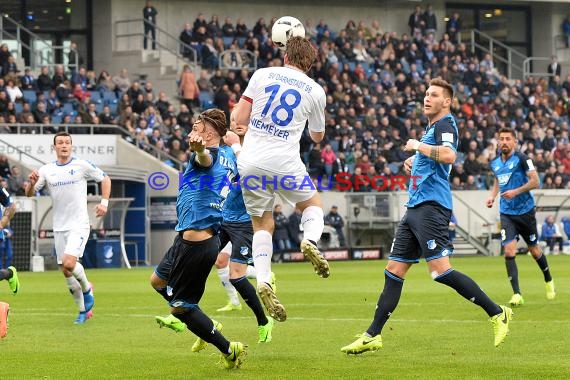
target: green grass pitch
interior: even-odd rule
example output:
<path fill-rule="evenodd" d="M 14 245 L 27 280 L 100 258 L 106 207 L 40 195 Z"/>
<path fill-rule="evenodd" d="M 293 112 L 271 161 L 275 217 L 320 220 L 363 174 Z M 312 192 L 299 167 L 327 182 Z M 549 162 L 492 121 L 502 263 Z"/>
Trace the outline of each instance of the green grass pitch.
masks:
<path fill-rule="evenodd" d="M 331 278 L 318 279 L 309 263 L 275 264 L 279 298 L 288 310 L 288 321 L 276 324 L 271 344 L 258 344 L 256 320 L 245 304 L 242 311 L 224 314 L 214 311 L 226 303 L 225 293 L 212 270 L 201 306 L 209 316 L 223 322 L 226 337 L 248 344 L 248 354 L 242 369 L 227 371 L 218 364 L 219 354 L 212 345 L 197 355 L 189 350 L 196 337 L 188 331 L 177 334 L 170 330 L 158 328 L 153 316 L 169 314 L 166 304 L 151 288 L 148 281 L 153 268 L 88 270 L 89 279 L 94 283 L 96 301 L 93 318 L 82 326 L 72 325 L 77 311 L 60 272 L 20 273 L 22 288 L 17 296 L 12 296 L 6 283 L 0 283 L 0 300 L 9 302 L 11 307 L 8 336 L 0 341 L 0 379 L 297 379 L 570 379 L 570 256 L 548 256 L 559 295 L 554 301 L 546 301 L 542 274 L 530 256 L 519 256 L 517 260 L 521 286 L 526 304 L 516 310 L 509 337 L 501 347 L 494 349 L 492 328 L 484 312 L 459 296 L 451 289 L 431 280 L 424 263 L 416 264 L 408 274 L 399 306 L 383 331 L 384 349 L 359 356 L 346 356 L 339 348 L 353 341 L 355 334 L 363 332 L 371 321 L 378 296 L 382 288 L 384 261 L 354 262 L 331 262 Z M 472 277 L 498 303 L 507 303 L 511 293 L 502 258 L 453 258 L 454 267 Z"/>

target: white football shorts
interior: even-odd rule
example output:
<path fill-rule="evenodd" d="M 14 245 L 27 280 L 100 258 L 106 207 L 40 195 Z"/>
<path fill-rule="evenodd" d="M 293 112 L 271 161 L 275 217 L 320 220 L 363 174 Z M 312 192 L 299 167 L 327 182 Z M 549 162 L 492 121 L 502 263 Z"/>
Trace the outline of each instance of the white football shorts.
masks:
<path fill-rule="evenodd" d="M 317 191 L 313 183 L 306 170 L 301 172 L 286 174 L 277 174 L 264 169 L 246 165 L 240 165 L 238 160 L 240 179 L 240 183 L 246 208 L 249 215 L 259 217 L 266 211 L 273 211 L 274 202 L 276 193 L 283 201 L 293 205 L 305 201 L 313 197 Z"/>
<path fill-rule="evenodd" d="M 84 251 L 90 232 L 90 227 L 86 228 L 81 228 L 65 231 L 54 231 L 54 237 L 55 247 L 58 264 L 62 264 L 62 259 L 64 254 L 74 256 L 79 259 L 83 256 Z"/>

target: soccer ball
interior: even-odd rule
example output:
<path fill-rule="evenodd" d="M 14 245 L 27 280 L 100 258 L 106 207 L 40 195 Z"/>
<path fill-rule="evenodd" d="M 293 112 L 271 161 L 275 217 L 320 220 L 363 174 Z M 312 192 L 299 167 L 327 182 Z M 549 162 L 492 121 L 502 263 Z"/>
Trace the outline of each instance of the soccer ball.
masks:
<path fill-rule="evenodd" d="M 272 27 L 271 39 L 276 46 L 281 50 L 285 50 L 287 41 L 294 36 L 305 37 L 305 29 L 302 23 L 297 19 L 293 17 L 289 16 L 283 16 L 276 21 Z"/>

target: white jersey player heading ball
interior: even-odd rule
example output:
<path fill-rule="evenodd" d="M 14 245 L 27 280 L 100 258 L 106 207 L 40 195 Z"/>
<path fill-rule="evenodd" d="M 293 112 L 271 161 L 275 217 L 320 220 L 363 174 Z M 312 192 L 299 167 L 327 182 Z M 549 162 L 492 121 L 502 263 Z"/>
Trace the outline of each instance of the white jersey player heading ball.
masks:
<path fill-rule="evenodd" d="M 258 293 L 271 316 L 280 322 L 286 320 L 286 312 L 270 285 L 271 279 L 272 235 L 274 228 L 272 212 L 276 193 L 283 200 L 297 206 L 302 212 L 302 221 L 304 233 L 301 249 L 306 257 L 310 260 L 319 276 L 325 278 L 330 274 L 328 263 L 317 248 L 317 242 L 320 238 L 324 227 L 324 216 L 320 196 L 314 187 L 300 186 L 309 176 L 299 154 L 299 141 L 307 122 L 312 140 L 319 144 L 325 136 L 325 121 L 324 112 L 326 97 L 322 87 L 306 75 L 316 58 L 316 51 L 308 39 L 300 37 L 293 37 L 288 40 L 284 57 L 285 67 L 259 69 L 255 72 L 231 116 L 232 125 L 247 125 L 248 129 L 238 161 L 238 170 L 242 179 L 247 178 L 247 182 L 241 185 L 247 211 L 252 217 L 254 232 L 252 249 L 254 264 L 257 271 Z"/>

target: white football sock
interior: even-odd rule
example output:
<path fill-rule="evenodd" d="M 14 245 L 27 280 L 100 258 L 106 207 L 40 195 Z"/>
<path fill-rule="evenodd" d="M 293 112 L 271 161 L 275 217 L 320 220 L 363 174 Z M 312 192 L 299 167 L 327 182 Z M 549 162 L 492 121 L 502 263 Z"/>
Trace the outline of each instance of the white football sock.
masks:
<path fill-rule="evenodd" d="M 316 242 L 320 240 L 324 227 L 324 214 L 322 208 L 315 206 L 310 206 L 305 208 L 302 214 L 301 223 L 303 227 L 303 239 L 307 239 Z"/>
<path fill-rule="evenodd" d="M 72 273 L 73 275 L 81 285 L 82 292 L 86 292 L 90 290 L 91 286 L 86 276 L 86 274 L 84 268 L 81 263 L 77 262 Z"/>
<path fill-rule="evenodd" d="M 238 293 L 234 286 L 230 283 L 229 278 L 230 280 L 230 274 L 229 265 L 221 269 L 217 269 L 217 273 L 220 279 L 222 285 L 226 291 L 230 302 L 234 305 L 239 305 L 240 303 L 238 296 Z"/>
<path fill-rule="evenodd" d="M 66 277 L 66 281 L 71 294 L 74 300 L 74 301 L 78 307 L 80 312 L 84 312 L 85 310 L 83 293 L 81 287 L 81 286 L 76 278 L 72 276 L 73 277 Z"/>
<path fill-rule="evenodd" d="M 273 249 L 272 235 L 267 231 L 261 230 L 254 233 L 252 244 L 252 254 L 255 268 L 257 272 L 257 282 L 258 286 L 264 282 L 269 284 L 271 281 L 271 264 Z"/>

